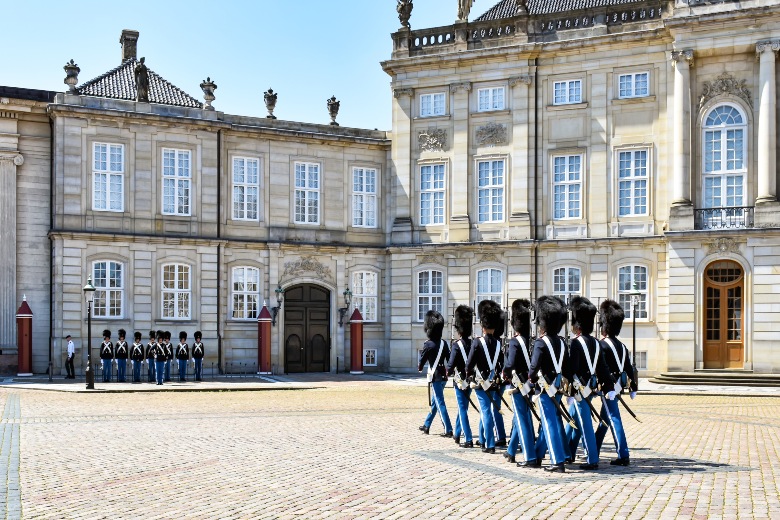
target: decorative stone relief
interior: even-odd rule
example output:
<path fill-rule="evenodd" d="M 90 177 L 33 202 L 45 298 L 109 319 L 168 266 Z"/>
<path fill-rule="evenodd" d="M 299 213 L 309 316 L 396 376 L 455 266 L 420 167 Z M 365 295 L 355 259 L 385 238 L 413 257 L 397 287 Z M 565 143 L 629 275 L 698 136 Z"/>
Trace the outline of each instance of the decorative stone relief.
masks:
<path fill-rule="evenodd" d="M 455 93 L 461 90 L 470 91 L 472 87 L 470 82 L 456 82 L 458 83 L 454 83 L 450 84 L 450 91 L 451 93 Z"/>
<path fill-rule="evenodd" d="M 418 143 L 420 151 L 444 151 L 447 146 L 447 134 L 445 129 L 440 129 L 432 128 L 420 132 L 418 136 Z"/>
<path fill-rule="evenodd" d="M 403 96 L 408 96 L 410 97 L 414 95 L 414 89 L 412 88 L 399 88 L 393 90 L 393 94 L 395 98 L 399 98 Z"/>
<path fill-rule="evenodd" d="M 688 50 L 676 51 L 672 51 L 670 55 L 671 61 L 678 63 L 682 61 L 687 61 L 690 67 L 693 67 L 694 61 L 693 50 L 687 49 Z"/>
<path fill-rule="evenodd" d="M 506 125 L 490 122 L 485 125 L 477 127 L 476 132 L 476 141 L 477 145 L 495 145 L 507 143 L 507 130 Z"/>
<path fill-rule="evenodd" d="M 757 58 L 763 52 L 770 50 L 774 52 L 780 51 L 780 40 L 770 41 L 760 42 L 756 44 L 756 48 Z"/>
<path fill-rule="evenodd" d="M 440 264 L 439 260 L 436 256 L 432 255 L 424 255 L 420 257 L 419 258 L 419 263 L 420 265 L 429 264 Z"/>
<path fill-rule="evenodd" d="M 286 262 L 284 270 L 282 275 L 282 279 L 299 276 L 303 273 L 308 272 L 315 273 L 318 278 L 325 280 L 333 280 L 333 276 L 329 267 L 326 266 L 321 263 L 313 256 L 307 256 L 296 261 Z"/>
<path fill-rule="evenodd" d="M 493 253 L 488 253 L 482 255 L 479 260 L 478 263 L 490 263 L 488 262 L 496 263 L 500 263 L 500 262 L 497 256 Z"/>
<path fill-rule="evenodd" d="M 699 108 L 701 109 L 706 102 L 719 95 L 727 94 L 734 95 L 743 99 L 753 109 L 752 95 L 746 84 L 746 79 L 738 80 L 725 71 L 713 81 L 705 81 L 702 88 L 702 93 L 699 100 Z"/>
<path fill-rule="evenodd" d="M 17 153 L 10 152 L 8 153 L 0 153 L 0 160 L 8 160 L 12 161 L 15 166 L 21 166 L 24 162 L 24 158 L 21 154 Z"/>
<path fill-rule="evenodd" d="M 738 243 L 734 239 L 728 238 L 718 238 L 711 242 L 706 243 L 709 247 L 709 254 L 718 254 L 722 255 L 728 253 L 735 253 L 740 254 L 741 252 Z"/>
<path fill-rule="evenodd" d="M 511 88 L 519 84 L 531 85 L 533 78 L 531 75 L 520 75 L 518 76 L 513 76 L 508 79 L 508 83 Z"/>

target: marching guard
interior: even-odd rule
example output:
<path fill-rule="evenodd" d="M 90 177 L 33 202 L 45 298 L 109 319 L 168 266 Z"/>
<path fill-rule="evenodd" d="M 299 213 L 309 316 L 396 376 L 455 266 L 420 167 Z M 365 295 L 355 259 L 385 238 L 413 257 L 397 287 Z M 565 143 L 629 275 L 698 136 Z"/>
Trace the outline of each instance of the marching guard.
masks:
<path fill-rule="evenodd" d="M 444 319 L 438 311 L 429 310 L 426 314 L 424 324 L 425 332 L 428 338 L 423 347 L 418 364 L 418 371 L 422 371 L 423 367 L 427 363 L 429 367 L 427 376 L 429 388 L 433 388 L 433 397 L 430 403 L 430 410 L 423 425 L 418 428 L 427 435 L 433 420 L 438 411 L 445 430 L 440 436 L 447 437 L 453 437 L 453 432 L 445 403 L 443 390 L 446 383 L 446 373 L 445 362 L 449 356 L 449 350 L 446 343 L 442 338 Z"/>
<path fill-rule="evenodd" d="M 180 344 L 176 348 L 176 358 L 178 362 L 179 382 L 185 382 L 186 380 L 187 363 L 189 360 L 189 347 L 186 342 L 187 334 L 184 330 L 179 333 Z"/>
<path fill-rule="evenodd" d="M 144 351 L 144 347 L 142 343 L 142 336 L 141 332 L 137 331 L 134 334 L 134 342 L 131 348 L 130 357 L 132 362 L 133 374 L 133 383 L 141 383 L 141 366 L 145 358 Z"/>
<path fill-rule="evenodd" d="M 463 448 L 473 448 L 473 439 L 468 417 L 468 409 L 470 401 L 471 388 L 466 377 L 466 363 L 471 346 L 471 336 L 473 328 L 474 309 L 465 305 L 460 305 L 454 311 L 453 324 L 459 338 L 453 342 L 447 366 L 447 375 L 453 378 L 453 382 L 458 409 L 458 414 L 455 419 L 454 432 L 454 440 Z M 460 443 L 461 434 L 465 438 L 464 442 Z"/>
<path fill-rule="evenodd" d="M 148 371 L 147 375 L 149 383 L 155 382 L 156 377 L 155 364 L 155 351 L 157 344 L 157 340 L 158 334 L 153 330 L 149 332 L 149 341 L 147 345 L 145 358 L 148 364 Z"/>
<path fill-rule="evenodd" d="M 192 354 L 194 363 L 195 381 L 202 381 L 202 365 L 205 354 L 205 347 L 201 341 L 202 335 L 201 331 L 196 331 L 194 334 L 195 341 L 192 350 Z"/>
<path fill-rule="evenodd" d="M 110 340 L 111 336 L 111 331 L 106 328 L 103 332 L 103 342 L 100 349 L 100 359 L 102 360 L 103 382 L 110 382 L 112 373 L 111 363 L 114 356 L 113 344 Z"/>
<path fill-rule="evenodd" d="M 154 348 L 156 381 L 157 385 L 163 385 L 165 368 L 168 357 L 164 342 L 165 332 L 158 330 L 157 335 L 158 342 Z"/>
<path fill-rule="evenodd" d="M 119 339 L 115 346 L 115 361 L 117 365 L 117 382 L 126 382 L 126 366 L 129 355 L 129 350 L 128 345 L 125 339 L 126 335 L 125 329 L 119 329 L 118 331 Z"/>
<path fill-rule="evenodd" d="M 171 382 L 171 363 L 174 357 L 173 348 L 170 342 L 171 340 L 171 331 L 165 331 L 163 338 L 163 349 L 166 356 L 164 366 L 164 382 Z"/>

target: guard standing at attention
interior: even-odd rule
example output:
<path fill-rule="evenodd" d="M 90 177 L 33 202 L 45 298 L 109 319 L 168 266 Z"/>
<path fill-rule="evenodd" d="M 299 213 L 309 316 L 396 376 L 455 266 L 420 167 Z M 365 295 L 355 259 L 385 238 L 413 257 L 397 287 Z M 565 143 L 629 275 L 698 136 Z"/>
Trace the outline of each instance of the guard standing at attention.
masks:
<path fill-rule="evenodd" d="M 171 363 L 174 357 L 173 348 L 170 342 L 171 340 L 171 331 L 165 331 L 163 338 L 163 346 L 166 358 L 164 366 L 164 382 L 171 382 Z"/>
<path fill-rule="evenodd" d="M 145 358 L 148 364 L 148 371 L 147 375 L 149 383 L 155 382 L 155 349 L 157 345 L 156 336 L 157 338 L 156 332 L 153 330 L 149 332 L 149 341 L 147 345 Z"/>
<path fill-rule="evenodd" d="M 129 348 L 125 339 L 126 335 L 125 329 L 119 329 L 118 331 L 119 339 L 115 346 L 115 359 L 117 366 L 117 382 L 126 382 L 126 365 L 129 354 Z"/>
<path fill-rule="evenodd" d="M 194 334 L 195 341 L 193 345 L 192 352 L 194 363 L 195 377 L 195 381 L 202 381 L 202 365 L 205 354 L 205 347 L 201 341 L 202 335 L 201 331 L 196 331 Z"/>
<path fill-rule="evenodd" d="M 532 384 L 541 383 L 542 389 L 538 402 L 540 413 L 542 432 L 537 440 L 535 448 L 537 460 L 541 460 L 549 447 L 551 463 L 544 471 L 557 472 L 565 472 L 564 462 L 568 457 L 568 451 L 564 439 L 564 431 L 561 419 L 558 414 L 561 403 L 561 390 L 571 377 L 568 355 L 563 338 L 557 336 L 566 321 L 566 312 L 564 302 L 559 297 L 542 295 L 536 301 L 536 320 L 540 337 L 535 341 L 529 374 L 529 379 Z"/>
<path fill-rule="evenodd" d="M 155 361 L 155 368 L 157 385 L 163 385 L 165 369 L 165 367 L 168 357 L 164 342 L 165 333 L 162 331 L 158 331 L 158 344 L 154 347 Z"/>
<path fill-rule="evenodd" d="M 189 360 L 189 345 L 186 343 L 187 335 L 186 331 L 180 331 L 179 336 L 180 342 L 176 349 L 175 355 L 178 362 L 179 382 L 185 382 L 186 380 L 187 363 Z"/>
<path fill-rule="evenodd" d="M 453 437 L 453 431 L 446 407 L 443 393 L 447 378 L 445 364 L 449 356 L 449 349 L 442 337 L 444 322 L 443 316 L 437 311 L 429 310 L 425 317 L 424 327 L 428 340 L 424 344 L 418 363 L 418 371 L 422 371 L 423 367 L 427 363 L 429 367 L 427 376 L 428 382 L 433 391 L 433 396 L 429 412 L 423 425 L 418 428 L 427 435 L 433 420 L 438 411 L 444 428 L 443 437 Z"/>
<path fill-rule="evenodd" d="M 133 383 L 141 383 L 141 367 L 145 358 L 144 347 L 142 343 L 142 336 L 141 332 L 137 331 L 134 334 L 134 343 L 132 344 L 130 356 L 133 367 Z"/>
<path fill-rule="evenodd" d="M 102 360 L 103 382 L 108 382 L 111 380 L 112 372 L 111 363 L 114 357 L 113 346 L 112 342 L 110 341 L 111 335 L 111 331 L 106 328 L 103 332 L 103 342 L 100 348 L 100 359 Z"/>
<path fill-rule="evenodd" d="M 470 396 L 472 390 L 466 377 L 466 362 L 471 346 L 471 337 L 473 326 L 474 309 L 466 305 L 459 305 L 454 312 L 454 326 L 459 338 L 453 342 L 447 366 L 447 375 L 453 378 L 456 399 L 458 406 L 458 414 L 455 419 L 454 430 L 454 439 L 462 448 L 473 448 L 473 439 L 468 417 L 468 411 Z M 460 443 L 461 434 L 465 437 L 464 443 Z"/>
<path fill-rule="evenodd" d="M 67 356 L 65 365 L 67 373 L 66 379 L 75 379 L 74 361 L 75 353 L 75 347 L 70 334 L 68 334 L 65 339 L 67 340 Z"/>

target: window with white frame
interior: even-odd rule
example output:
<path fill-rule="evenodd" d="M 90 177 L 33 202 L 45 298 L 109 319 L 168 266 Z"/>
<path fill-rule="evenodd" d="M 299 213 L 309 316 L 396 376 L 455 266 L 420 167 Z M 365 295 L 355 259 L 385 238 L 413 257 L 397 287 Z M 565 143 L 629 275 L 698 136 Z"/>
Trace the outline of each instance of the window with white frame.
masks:
<path fill-rule="evenodd" d="M 425 225 L 444 224 L 445 181 L 445 164 L 433 164 L 420 166 L 420 221 L 421 225 Z"/>
<path fill-rule="evenodd" d="M 503 221 L 504 217 L 503 211 L 504 191 L 504 166 L 505 164 L 503 160 L 494 160 L 490 161 L 478 161 L 478 220 L 480 223 L 487 222 L 498 222 Z"/>
<path fill-rule="evenodd" d="M 95 290 L 92 308 L 93 316 L 103 318 L 121 318 L 123 314 L 124 274 L 123 264 L 115 261 L 95 261 L 93 265 L 92 277 Z"/>
<path fill-rule="evenodd" d="M 420 96 L 420 117 L 426 117 L 445 115 L 445 93 L 434 93 L 430 94 L 424 94 Z"/>
<path fill-rule="evenodd" d="M 645 149 L 618 151 L 618 212 L 619 216 L 647 215 L 648 193 L 648 150 Z"/>
<path fill-rule="evenodd" d="M 162 319 L 190 319 L 190 314 L 191 288 L 190 269 L 189 265 L 179 264 L 167 264 L 162 267 Z"/>
<path fill-rule="evenodd" d="M 478 89 L 478 111 L 482 112 L 484 111 L 503 110 L 505 107 L 505 91 L 504 87 L 496 87 L 490 88 Z"/>
<path fill-rule="evenodd" d="M 560 297 L 565 301 L 572 295 L 581 295 L 581 271 L 579 268 L 566 266 L 553 269 L 553 284 L 552 289 L 553 295 Z"/>
<path fill-rule="evenodd" d="M 631 298 L 631 293 L 634 292 L 634 287 L 636 284 L 636 291 L 639 295 L 639 299 L 637 307 L 637 318 L 647 318 L 648 270 L 647 266 L 637 265 L 629 265 L 618 268 L 618 303 L 623 307 L 626 319 L 633 319 L 633 308 Z"/>
<path fill-rule="evenodd" d="M 582 155 L 553 156 L 553 219 L 566 219 L 581 218 L 582 163 Z"/>
<path fill-rule="evenodd" d="M 93 145 L 93 210 L 100 211 L 111 211 L 122 212 L 124 208 L 124 146 L 120 144 L 96 142 Z"/>
<path fill-rule="evenodd" d="M 191 207 L 191 181 L 192 177 L 191 166 L 191 152 L 187 150 L 169 149 L 165 147 L 162 151 L 163 157 L 163 214 L 170 215 L 190 215 Z"/>
<path fill-rule="evenodd" d="M 641 72 L 639 73 L 620 74 L 618 79 L 619 89 L 618 97 L 622 99 L 629 98 L 645 97 L 649 95 L 649 72 Z"/>
<path fill-rule="evenodd" d="M 484 300 L 491 300 L 502 305 L 503 299 L 503 271 L 493 268 L 488 268 L 477 271 L 476 302 L 478 303 Z"/>
<path fill-rule="evenodd" d="M 377 273 L 368 271 L 353 272 L 352 281 L 352 301 L 353 307 L 359 309 L 364 322 L 377 322 L 378 291 L 377 278 Z"/>
<path fill-rule="evenodd" d="M 353 202 L 352 206 L 353 210 L 353 227 L 358 227 L 375 228 L 377 216 L 377 170 L 372 168 L 367 168 L 357 167 L 353 169 Z"/>
<path fill-rule="evenodd" d="M 258 309 L 260 278 L 260 273 L 259 269 L 252 267 L 245 267 L 234 267 L 232 270 L 232 319 L 256 319 L 258 315 Z"/>
<path fill-rule="evenodd" d="M 320 165 L 316 163 L 295 162 L 295 207 L 294 222 L 306 224 L 319 224 L 320 173 Z"/>
<path fill-rule="evenodd" d="M 637 370 L 647 370 L 647 351 L 636 351 L 636 360 L 633 360 L 636 366 Z"/>
<path fill-rule="evenodd" d="M 744 115 L 733 105 L 725 104 L 714 107 L 705 118 L 703 137 L 703 207 L 708 208 L 725 208 L 744 206 L 744 187 L 747 170 L 745 158 L 746 146 L 746 125 Z"/>
<path fill-rule="evenodd" d="M 240 220 L 257 221 L 259 217 L 259 179 L 260 164 L 258 158 L 233 157 L 233 220 Z"/>
<path fill-rule="evenodd" d="M 565 81 L 555 81 L 553 87 L 553 104 L 555 105 L 574 104 L 582 102 L 582 80 L 569 80 Z"/>
<path fill-rule="evenodd" d="M 426 313 L 431 310 L 443 313 L 444 286 L 443 281 L 443 272 L 435 270 L 427 270 L 418 272 L 418 287 L 417 294 L 418 322 L 424 321 Z"/>
<path fill-rule="evenodd" d="M 364 349 L 363 364 L 365 366 L 377 366 L 377 349 Z"/>

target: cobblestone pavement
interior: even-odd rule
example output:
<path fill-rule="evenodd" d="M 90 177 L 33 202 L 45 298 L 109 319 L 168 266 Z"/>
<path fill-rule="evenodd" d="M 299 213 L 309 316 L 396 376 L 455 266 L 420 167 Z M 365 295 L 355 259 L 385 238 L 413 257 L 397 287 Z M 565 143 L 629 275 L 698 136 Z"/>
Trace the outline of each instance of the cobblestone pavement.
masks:
<path fill-rule="evenodd" d="M 375 378 L 335 378 L 319 381 L 315 388 L 242 392 L 89 394 L 32 390 L 7 386 L 0 387 L 0 518 L 221 518 L 539 518 L 780 518 L 780 399 L 773 397 L 735 397 L 648 394 L 630 402 L 644 424 L 625 418 L 632 459 L 631 467 L 609 467 L 613 446 L 605 443 L 600 471 L 586 473 L 574 468 L 559 476 L 506 463 L 501 455 L 457 448 L 452 440 L 439 437 L 441 423 L 435 422 L 428 437 L 417 430 L 425 415 L 426 388 L 415 378 Z M 452 419 L 456 409 L 452 388 L 445 392 Z M 470 410 L 473 429 L 479 418 Z"/>

